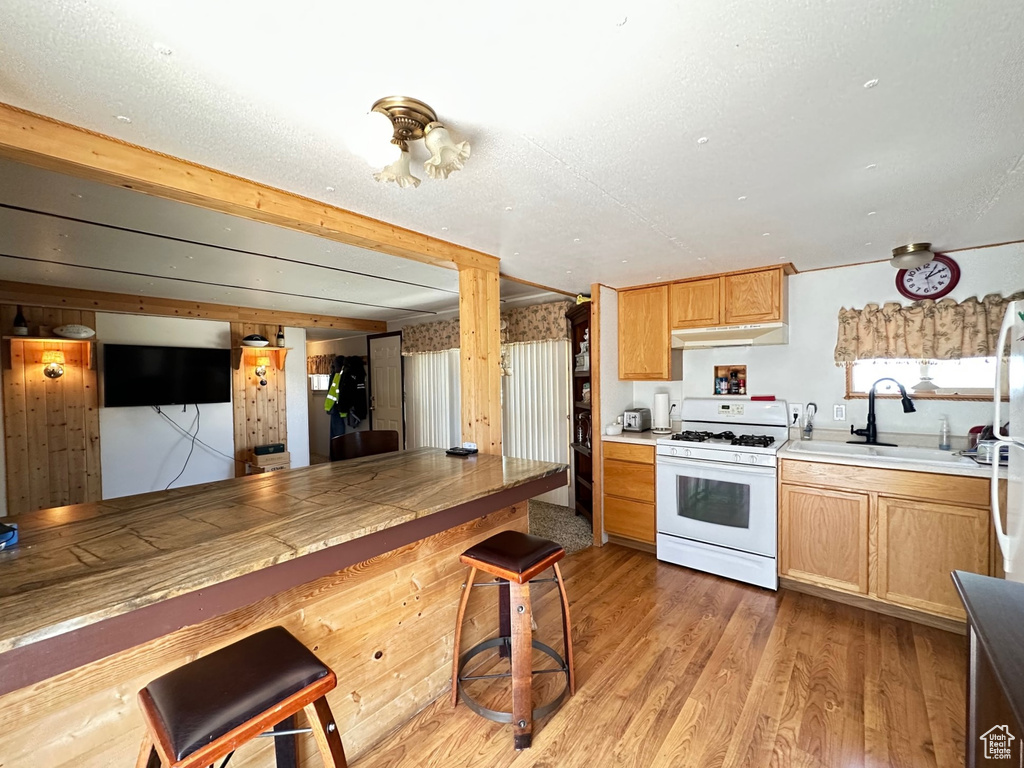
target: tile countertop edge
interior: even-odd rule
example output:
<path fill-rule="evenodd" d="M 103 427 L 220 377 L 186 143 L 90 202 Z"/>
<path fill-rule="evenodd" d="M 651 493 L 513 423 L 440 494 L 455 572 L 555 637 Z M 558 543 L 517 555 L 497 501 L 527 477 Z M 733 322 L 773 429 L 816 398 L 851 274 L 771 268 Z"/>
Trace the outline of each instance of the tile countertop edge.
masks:
<path fill-rule="evenodd" d="M 353 541 L 455 509 L 479 505 L 492 497 L 502 495 L 522 495 L 516 489 L 563 475 L 567 472 L 568 466 L 547 462 L 536 462 L 502 457 L 503 471 L 506 464 L 522 462 L 535 465 L 529 473 L 512 473 L 514 477 L 503 481 L 500 486 L 485 489 L 465 496 L 453 507 L 440 503 L 427 503 L 415 510 L 385 503 L 374 504 L 394 511 L 388 518 L 362 522 L 355 528 L 296 547 L 283 540 L 281 551 L 220 573 L 216 577 L 202 578 L 185 584 L 175 579 L 159 581 L 174 586 L 154 587 L 107 605 L 83 609 L 83 613 L 25 631 L 14 630 L 15 634 L 0 636 L 0 654 L 36 642 L 71 632 L 101 621 L 164 601 L 173 599 L 262 570 L 274 567 L 347 544 Z M 74 579 L 82 584 L 101 583 L 115 577 L 128 578 L 141 567 L 149 571 L 162 560 L 172 561 L 180 556 L 179 551 L 159 554 L 144 563 L 133 563 L 97 573 L 80 575 Z M 0 596 L 0 607 L 7 608 L 22 598 L 44 598 L 49 586 L 30 592 Z M 202 558 L 206 549 L 216 549 L 224 545 L 219 541 L 207 541 L 189 550 L 190 555 Z M 32 546 L 23 540 L 21 551 L 27 553 Z M 287 471 L 291 473 L 316 470 L 311 467 Z M 283 478 L 284 472 L 269 476 Z M 52 586 L 62 590 L 64 585 L 57 584 Z"/>
<path fill-rule="evenodd" d="M 972 477 L 991 478 L 991 471 L 987 466 L 951 465 L 942 465 L 924 462 L 892 460 L 881 457 L 859 457 L 828 454 L 818 454 L 789 449 L 790 443 L 795 441 L 788 441 L 777 453 L 777 459 L 853 466 L 882 469 L 910 471 L 931 474 L 939 474 Z M 999 469 L 999 477 L 1004 480 L 1007 476 L 1005 467 Z"/>

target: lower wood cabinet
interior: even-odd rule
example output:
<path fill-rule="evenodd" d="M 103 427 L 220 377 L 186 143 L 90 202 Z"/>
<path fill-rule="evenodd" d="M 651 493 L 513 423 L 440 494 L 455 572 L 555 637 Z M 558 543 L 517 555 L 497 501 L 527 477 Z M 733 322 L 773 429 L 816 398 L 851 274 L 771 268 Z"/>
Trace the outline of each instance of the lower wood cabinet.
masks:
<path fill-rule="evenodd" d="M 868 591 L 869 494 L 853 493 L 788 485 L 783 485 L 780 509 L 780 574 L 833 588 L 866 595 Z"/>
<path fill-rule="evenodd" d="M 990 512 L 988 508 L 972 508 L 918 500 L 909 500 L 879 496 L 877 505 L 878 529 L 878 598 L 915 609 L 959 619 L 966 617 L 950 576 L 950 571 L 957 570 L 989 575 L 990 549 Z"/>
<path fill-rule="evenodd" d="M 965 614 L 950 577 L 953 569 L 987 575 L 999 575 L 999 561 L 993 554 L 994 543 L 988 498 L 988 479 L 785 460 L 780 467 L 779 566 L 781 578 L 859 597 L 866 607 L 873 602 L 951 620 L 964 620 Z"/>
<path fill-rule="evenodd" d="M 603 486 L 604 530 L 611 536 L 652 545 L 655 541 L 655 481 L 654 446 L 610 442 L 606 441 L 604 445 Z"/>

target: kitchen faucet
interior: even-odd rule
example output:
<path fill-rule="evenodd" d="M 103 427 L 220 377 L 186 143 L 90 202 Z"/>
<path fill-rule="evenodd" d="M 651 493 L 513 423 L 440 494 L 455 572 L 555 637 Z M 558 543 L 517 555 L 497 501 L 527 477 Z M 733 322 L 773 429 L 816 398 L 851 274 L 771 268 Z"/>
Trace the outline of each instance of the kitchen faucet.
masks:
<path fill-rule="evenodd" d="M 869 393 L 869 403 L 866 429 L 855 429 L 851 424 L 851 434 L 865 437 L 865 441 L 847 441 L 848 443 L 887 446 L 895 446 L 895 444 L 878 442 L 875 411 L 876 386 L 884 381 L 890 381 L 896 384 L 901 394 L 903 411 L 907 413 L 915 412 L 915 407 L 912 400 L 908 395 L 903 385 L 891 377 L 885 377 L 876 381 L 871 387 Z"/>

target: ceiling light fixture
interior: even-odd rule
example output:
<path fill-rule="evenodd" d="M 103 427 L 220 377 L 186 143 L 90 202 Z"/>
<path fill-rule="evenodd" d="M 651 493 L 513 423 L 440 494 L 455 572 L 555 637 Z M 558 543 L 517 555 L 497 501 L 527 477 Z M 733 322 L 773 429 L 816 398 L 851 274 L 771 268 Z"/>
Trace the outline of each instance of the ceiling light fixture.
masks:
<path fill-rule="evenodd" d="M 933 260 L 933 254 L 930 249 L 932 243 L 913 243 L 895 248 L 892 252 L 893 256 L 889 263 L 896 269 L 912 269 L 923 265 Z"/>
<path fill-rule="evenodd" d="M 423 163 L 424 170 L 431 179 L 446 179 L 450 174 L 463 168 L 471 150 L 468 141 L 454 142 L 444 125 L 438 121 L 434 110 L 423 102 L 409 97 L 393 96 L 380 99 L 373 104 L 372 111 L 385 115 L 391 121 L 393 132 L 391 143 L 399 147 L 400 153 L 396 160 L 374 175 L 375 179 L 382 182 L 396 182 L 401 188 L 417 187 L 421 180 L 411 174 L 411 158 L 408 142 L 422 139 L 431 156 Z"/>

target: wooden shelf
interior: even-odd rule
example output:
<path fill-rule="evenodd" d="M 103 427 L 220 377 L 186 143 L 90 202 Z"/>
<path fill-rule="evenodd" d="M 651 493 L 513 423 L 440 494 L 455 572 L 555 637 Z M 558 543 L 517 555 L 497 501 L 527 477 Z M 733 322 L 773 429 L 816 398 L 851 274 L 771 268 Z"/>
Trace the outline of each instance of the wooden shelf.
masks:
<path fill-rule="evenodd" d="M 587 410 L 591 410 L 591 404 L 585 403 L 581 401 L 576 401 L 574 404 L 576 408 Z"/>
<path fill-rule="evenodd" d="M 234 348 L 236 352 L 233 362 L 233 366 L 236 370 L 240 367 L 242 358 L 248 355 L 248 357 L 267 356 L 273 359 L 275 367 L 279 370 L 283 370 L 287 354 L 292 348 L 271 346 L 261 347 L 254 347 L 242 345 Z"/>
<path fill-rule="evenodd" d="M 588 456 L 592 456 L 591 448 L 587 447 L 582 444 L 573 442 L 571 445 L 571 448 L 581 454 Z"/>
<path fill-rule="evenodd" d="M 579 378 L 589 378 L 592 371 L 588 370 L 583 371 L 577 370 L 574 373 L 574 377 Z"/>
<path fill-rule="evenodd" d="M 2 367 L 8 370 L 12 369 L 11 341 L 16 341 L 47 345 L 65 345 L 88 346 L 89 350 L 87 368 L 95 369 L 95 353 L 97 340 L 95 336 L 85 339 L 74 339 L 52 336 L 43 337 L 35 336 L 3 335 L 0 339 L 2 343 Z"/>

